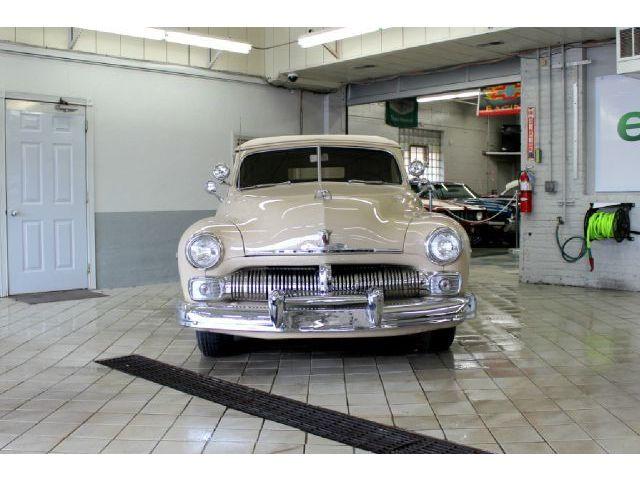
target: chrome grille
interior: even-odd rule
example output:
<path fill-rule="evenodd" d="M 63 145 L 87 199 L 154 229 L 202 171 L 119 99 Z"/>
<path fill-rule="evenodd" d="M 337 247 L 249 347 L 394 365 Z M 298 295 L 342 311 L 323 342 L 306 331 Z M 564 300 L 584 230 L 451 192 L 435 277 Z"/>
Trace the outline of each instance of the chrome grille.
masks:
<path fill-rule="evenodd" d="M 257 267 L 243 269 L 236 272 L 229 277 L 231 299 L 238 301 L 253 301 L 266 300 L 269 293 L 274 290 L 283 290 L 289 293 L 304 295 L 320 295 L 319 272 L 318 267 Z M 332 270 L 332 283 L 329 291 L 333 294 L 344 294 L 363 293 L 374 287 L 382 288 L 386 298 L 403 298 L 420 296 L 421 278 L 419 272 L 409 267 L 377 265 L 333 265 Z"/>

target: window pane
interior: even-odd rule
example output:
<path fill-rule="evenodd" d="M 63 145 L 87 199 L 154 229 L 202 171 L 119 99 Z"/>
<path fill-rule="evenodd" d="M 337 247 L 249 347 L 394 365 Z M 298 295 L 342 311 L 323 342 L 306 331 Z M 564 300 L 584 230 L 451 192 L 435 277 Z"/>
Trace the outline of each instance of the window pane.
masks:
<path fill-rule="evenodd" d="M 406 169 L 412 160 L 421 160 L 425 165 L 425 171 L 421 178 L 429 180 L 433 182 L 444 181 L 444 165 L 440 153 L 441 137 L 442 135 L 440 131 L 415 128 L 417 129 L 400 129 L 399 134 L 400 143 L 403 149 Z"/>
<path fill-rule="evenodd" d="M 334 181 L 343 182 L 351 180 L 357 180 L 401 184 L 401 174 L 395 158 L 392 154 L 384 151 L 370 149 L 356 148 L 322 147 L 322 180 L 327 181 Z"/>
<path fill-rule="evenodd" d="M 434 192 L 436 197 L 440 199 L 463 199 L 476 198 L 476 195 L 469 189 L 466 186 L 457 184 L 444 184 L 440 183 L 434 185 Z"/>
<path fill-rule="evenodd" d="M 262 152 L 249 155 L 243 160 L 238 176 L 238 188 L 246 188 L 261 184 L 280 183 L 289 181 L 293 183 L 302 182 L 317 181 L 317 149 L 313 147 L 296 149 Z"/>

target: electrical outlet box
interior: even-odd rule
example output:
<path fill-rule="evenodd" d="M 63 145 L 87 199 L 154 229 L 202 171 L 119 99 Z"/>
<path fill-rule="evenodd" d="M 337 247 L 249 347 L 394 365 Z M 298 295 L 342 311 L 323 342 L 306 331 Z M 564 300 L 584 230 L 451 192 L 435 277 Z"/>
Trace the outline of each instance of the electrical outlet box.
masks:
<path fill-rule="evenodd" d="M 555 181 L 545 181 L 545 192 L 548 193 L 556 193 L 557 191 L 557 182 Z"/>

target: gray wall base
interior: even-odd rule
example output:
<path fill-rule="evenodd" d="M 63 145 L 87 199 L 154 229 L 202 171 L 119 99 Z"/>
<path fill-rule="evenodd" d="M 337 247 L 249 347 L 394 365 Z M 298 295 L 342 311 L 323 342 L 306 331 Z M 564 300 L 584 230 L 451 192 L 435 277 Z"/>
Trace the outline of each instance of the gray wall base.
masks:
<path fill-rule="evenodd" d="M 179 240 L 185 229 L 198 220 L 215 214 L 215 211 L 203 210 L 189 211 L 129 212 L 103 212 L 95 214 L 96 238 L 96 266 L 97 288 L 125 287 L 174 281 L 178 281 L 178 274 L 176 254 Z"/>

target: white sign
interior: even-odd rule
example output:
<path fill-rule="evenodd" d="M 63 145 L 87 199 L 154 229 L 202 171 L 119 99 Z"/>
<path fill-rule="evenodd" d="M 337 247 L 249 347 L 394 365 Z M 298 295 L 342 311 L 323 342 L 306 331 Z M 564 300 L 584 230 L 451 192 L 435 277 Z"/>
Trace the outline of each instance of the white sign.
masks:
<path fill-rule="evenodd" d="M 597 192 L 640 191 L 640 80 L 634 78 L 617 75 L 596 78 L 595 89 L 596 113 L 596 146 L 595 169 L 595 188 Z"/>

